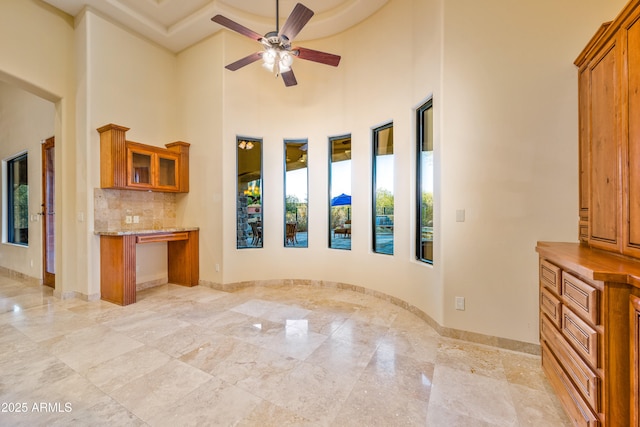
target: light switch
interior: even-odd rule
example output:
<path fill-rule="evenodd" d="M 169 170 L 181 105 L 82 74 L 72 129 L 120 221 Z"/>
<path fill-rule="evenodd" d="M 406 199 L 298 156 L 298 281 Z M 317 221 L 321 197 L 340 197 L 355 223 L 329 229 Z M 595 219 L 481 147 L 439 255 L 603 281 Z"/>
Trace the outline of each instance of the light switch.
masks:
<path fill-rule="evenodd" d="M 456 222 L 465 222 L 465 210 L 463 209 L 460 209 L 456 210 Z"/>

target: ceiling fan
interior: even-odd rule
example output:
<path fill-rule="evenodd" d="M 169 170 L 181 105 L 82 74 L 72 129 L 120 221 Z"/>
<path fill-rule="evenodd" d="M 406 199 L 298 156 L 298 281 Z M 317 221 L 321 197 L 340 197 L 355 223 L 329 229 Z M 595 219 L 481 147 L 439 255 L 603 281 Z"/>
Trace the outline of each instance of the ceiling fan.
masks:
<path fill-rule="evenodd" d="M 279 1 L 276 0 L 276 30 L 269 32 L 263 36 L 221 15 L 214 16 L 211 20 L 236 32 L 259 42 L 263 45 L 264 50 L 247 56 L 226 66 L 228 70 L 235 71 L 258 60 L 263 58 L 263 66 L 277 75 L 281 75 L 286 87 L 298 84 L 291 67 L 294 57 L 337 67 L 342 57 L 333 54 L 300 47 L 292 47 L 292 41 L 315 13 L 300 3 L 296 4 L 292 12 L 283 25 L 282 29 L 279 28 Z"/>

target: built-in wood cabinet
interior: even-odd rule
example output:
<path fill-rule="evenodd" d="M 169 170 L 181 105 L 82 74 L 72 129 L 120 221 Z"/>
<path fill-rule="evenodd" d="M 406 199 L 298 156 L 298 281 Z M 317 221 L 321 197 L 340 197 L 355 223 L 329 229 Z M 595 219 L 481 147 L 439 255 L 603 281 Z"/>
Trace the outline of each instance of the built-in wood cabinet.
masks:
<path fill-rule="evenodd" d="M 125 135 L 129 128 L 110 124 L 97 129 L 100 134 L 101 152 L 101 188 L 131 189 L 138 190 L 169 192 L 189 192 L 189 144 L 181 141 L 168 144 L 163 148 L 125 140 Z"/>
<path fill-rule="evenodd" d="M 190 287 L 199 285 L 199 231 L 196 227 L 170 230 L 153 230 L 141 232 L 97 232 L 100 236 L 100 245 L 101 263 L 100 267 L 101 287 L 101 299 L 120 305 L 128 305 L 136 302 L 136 245 L 150 243 L 167 242 L 167 255 L 168 277 L 169 283 Z"/>
<path fill-rule="evenodd" d="M 640 258 L 640 172 L 636 166 L 640 160 L 640 23 L 640 1 L 632 0 L 613 22 L 603 24 L 575 61 L 578 67 L 579 99 L 579 180 L 580 184 L 579 225 L 579 239 L 592 247 L 621 253 Z"/>
<path fill-rule="evenodd" d="M 638 390 L 638 355 L 640 348 L 638 333 L 640 326 L 640 263 L 636 259 L 574 243 L 539 242 L 536 249 L 539 254 L 540 302 L 540 337 L 543 368 L 571 420 L 575 426 L 637 426 Z"/>
<path fill-rule="evenodd" d="M 575 426 L 640 426 L 640 129 L 640 0 L 631 0 L 613 21 L 602 25 L 574 62 L 578 69 L 579 154 L 579 202 L 578 243 L 538 243 L 540 291 L 540 337 L 543 368 Z"/>
<path fill-rule="evenodd" d="M 599 314 L 603 286 L 602 282 L 592 282 L 578 276 L 564 265 L 561 259 L 553 257 L 550 253 L 546 253 L 540 260 L 540 327 L 542 354 L 542 365 L 553 386 L 558 392 L 562 402 L 574 424 L 580 426 L 599 426 L 603 408 L 604 358 L 602 358 L 605 328 L 601 321 L 606 317 Z"/>

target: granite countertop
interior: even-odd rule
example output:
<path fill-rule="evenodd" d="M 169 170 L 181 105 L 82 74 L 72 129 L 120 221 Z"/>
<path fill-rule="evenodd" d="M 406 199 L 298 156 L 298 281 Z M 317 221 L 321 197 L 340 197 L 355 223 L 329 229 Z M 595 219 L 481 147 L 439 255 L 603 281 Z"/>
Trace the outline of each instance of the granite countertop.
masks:
<path fill-rule="evenodd" d="M 158 234 L 180 232 L 195 231 L 199 230 L 199 227 L 171 227 L 173 228 L 153 229 L 139 230 L 135 229 L 121 230 L 115 230 L 105 231 L 95 230 L 93 234 L 104 236 L 113 236 L 136 235 L 141 235 Z"/>

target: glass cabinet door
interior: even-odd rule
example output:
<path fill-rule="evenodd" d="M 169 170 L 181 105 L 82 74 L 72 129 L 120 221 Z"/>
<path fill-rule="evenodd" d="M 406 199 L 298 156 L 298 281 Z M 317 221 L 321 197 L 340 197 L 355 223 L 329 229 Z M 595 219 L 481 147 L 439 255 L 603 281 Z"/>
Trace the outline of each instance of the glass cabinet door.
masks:
<path fill-rule="evenodd" d="M 165 188 L 173 188 L 177 189 L 178 185 L 178 169 L 177 164 L 178 160 L 177 156 L 170 156 L 163 154 L 158 156 L 158 181 L 157 186 Z"/>
<path fill-rule="evenodd" d="M 152 172 L 151 170 L 153 153 L 149 152 L 129 150 L 128 155 L 128 185 L 137 186 L 152 186 Z"/>

